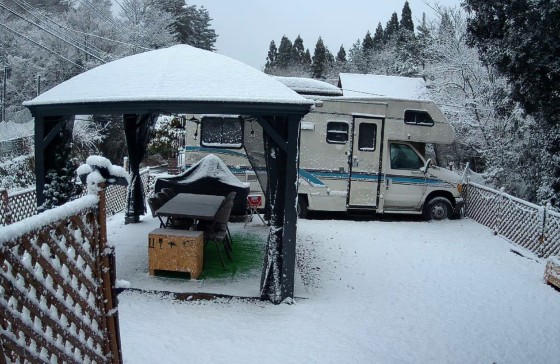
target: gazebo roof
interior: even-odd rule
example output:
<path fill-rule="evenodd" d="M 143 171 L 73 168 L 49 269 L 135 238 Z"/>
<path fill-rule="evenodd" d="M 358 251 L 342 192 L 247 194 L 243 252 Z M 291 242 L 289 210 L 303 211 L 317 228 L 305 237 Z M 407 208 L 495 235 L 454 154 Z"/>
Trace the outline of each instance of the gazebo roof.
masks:
<path fill-rule="evenodd" d="M 171 47 L 129 56 L 97 67 L 74 77 L 43 93 L 34 99 L 23 103 L 35 114 L 51 115 L 71 114 L 89 111 L 124 113 L 161 109 L 167 111 L 179 107 L 203 105 L 207 113 L 209 105 L 219 104 L 221 112 L 244 105 L 241 109 L 248 112 L 262 109 L 275 112 L 284 111 L 306 113 L 313 102 L 303 97 L 273 78 L 243 63 L 222 55 L 185 45 L 177 45 Z"/>

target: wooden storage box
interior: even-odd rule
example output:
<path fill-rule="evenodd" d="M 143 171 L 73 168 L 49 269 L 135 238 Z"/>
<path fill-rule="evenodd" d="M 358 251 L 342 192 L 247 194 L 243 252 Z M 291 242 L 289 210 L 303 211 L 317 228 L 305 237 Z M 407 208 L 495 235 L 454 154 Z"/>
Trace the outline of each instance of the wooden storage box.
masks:
<path fill-rule="evenodd" d="M 171 229 L 161 228 L 149 232 L 149 245 L 148 249 L 149 259 L 149 274 L 153 276 L 156 270 L 179 272 L 189 272 L 192 279 L 197 279 L 201 273 L 203 265 L 203 247 L 204 245 L 203 232 L 199 231 L 194 231 Z"/>
<path fill-rule="evenodd" d="M 552 257 L 554 258 L 550 258 L 546 266 L 544 277 L 545 282 L 549 284 L 553 285 L 558 288 L 560 288 L 560 258 L 556 257 Z"/>

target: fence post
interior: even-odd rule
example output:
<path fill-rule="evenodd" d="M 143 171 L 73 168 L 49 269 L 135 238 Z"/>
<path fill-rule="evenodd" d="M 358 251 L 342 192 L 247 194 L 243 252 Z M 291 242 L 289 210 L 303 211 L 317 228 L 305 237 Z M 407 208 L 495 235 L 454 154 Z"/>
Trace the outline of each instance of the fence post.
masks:
<path fill-rule="evenodd" d="M 464 217 L 468 217 L 468 208 L 469 196 L 470 190 L 469 179 L 467 176 L 465 187 L 464 185 L 465 190 L 464 199 Z"/>
<path fill-rule="evenodd" d="M 503 211 L 505 202 L 507 199 L 506 195 L 502 187 L 498 190 L 500 194 L 501 199 L 500 197 L 498 200 L 498 208 L 496 220 L 494 226 L 494 235 L 498 235 L 500 232 L 499 230 L 500 228 L 503 216 Z"/>
<path fill-rule="evenodd" d="M 541 234 L 538 239 L 540 246 L 537 254 L 539 258 L 541 258 L 545 255 L 544 251 L 546 239 L 546 226 L 547 210 L 548 204 L 543 205 L 542 225 Z"/>
<path fill-rule="evenodd" d="M 128 171 L 129 173 L 129 158 L 125 156 L 123 159 L 123 167 L 127 173 Z"/>
<path fill-rule="evenodd" d="M 9 197 L 6 189 L 0 189 L 0 206 L 1 204 L 0 212 L 4 217 L 4 225 L 8 225 L 12 223 L 12 215 L 11 210 L 9 206 Z"/>
<path fill-rule="evenodd" d="M 100 235 L 99 244 L 101 264 L 101 281 L 104 300 L 104 311 L 107 325 L 109 344 L 109 350 L 112 355 L 111 359 L 111 363 L 117 364 L 123 362 L 121 348 L 119 324 L 117 306 L 118 308 L 117 299 L 114 290 L 116 277 L 115 272 L 114 248 L 108 246 L 107 242 L 106 209 L 106 184 L 103 182 L 99 184 L 99 231 Z"/>

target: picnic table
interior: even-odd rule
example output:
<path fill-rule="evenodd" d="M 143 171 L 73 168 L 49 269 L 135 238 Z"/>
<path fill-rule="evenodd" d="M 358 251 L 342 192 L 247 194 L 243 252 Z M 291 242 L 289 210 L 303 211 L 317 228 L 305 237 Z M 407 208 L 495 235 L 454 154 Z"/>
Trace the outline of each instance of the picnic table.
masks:
<path fill-rule="evenodd" d="M 221 196 L 200 194 L 180 193 L 172 198 L 156 211 L 156 215 L 172 218 L 190 218 L 196 220 L 205 220 L 210 221 L 214 220 L 217 212 L 225 197 Z"/>

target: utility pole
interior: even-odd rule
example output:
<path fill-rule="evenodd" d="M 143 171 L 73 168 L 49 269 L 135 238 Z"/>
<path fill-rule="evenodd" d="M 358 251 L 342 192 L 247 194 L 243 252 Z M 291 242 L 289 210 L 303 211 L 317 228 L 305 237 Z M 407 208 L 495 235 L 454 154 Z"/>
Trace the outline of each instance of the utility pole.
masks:
<path fill-rule="evenodd" d="M 41 75 L 38 74 L 37 77 L 37 83 L 36 92 L 36 96 L 39 96 L 41 92 Z"/>
<path fill-rule="evenodd" d="M 6 86 L 7 82 L 8 68 L 6 65 L 4 68 L 3 80 L 2 93 L 2 112 L 0 116 L 1 117 L 0 121 L 6 121 L 6 100 L 7 88 Z"/>

